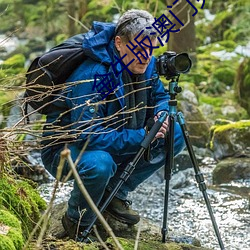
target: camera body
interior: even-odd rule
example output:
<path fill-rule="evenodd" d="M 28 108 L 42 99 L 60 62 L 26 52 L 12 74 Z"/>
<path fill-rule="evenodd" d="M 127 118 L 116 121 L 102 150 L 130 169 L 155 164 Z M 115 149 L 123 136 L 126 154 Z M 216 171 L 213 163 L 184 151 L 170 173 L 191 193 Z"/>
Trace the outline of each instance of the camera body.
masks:
<path fill-rule="evenodd" d="M 157 73 L 162 76 L 165 76 L 167 80 L 169 80 L 180 75 L 182 73 L 188 73 L 192 65 L 192 62 L 190 58 L 187 53 L 183 53 L 177 54 L 173 51 L 167 51 L 169 52 L 165 52 L 157 58 L 156 63 Z"/>

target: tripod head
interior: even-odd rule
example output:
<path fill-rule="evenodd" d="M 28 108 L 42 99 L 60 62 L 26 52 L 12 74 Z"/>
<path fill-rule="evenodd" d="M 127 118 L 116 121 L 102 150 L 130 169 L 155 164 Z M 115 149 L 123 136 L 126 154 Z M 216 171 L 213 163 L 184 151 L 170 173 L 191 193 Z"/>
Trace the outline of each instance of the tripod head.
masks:
<path fill-rule="evenodd" d="M 181 92 L 182 90 L 182 89 L 179 85 L 178 87 L 179 76 L 175 77 L 177 78 L 172 78 L 170 82 L 169 83 L 169 89 L 168 89 L 170 96 L 170 100 L 174 100 L 177 94 Z"/>

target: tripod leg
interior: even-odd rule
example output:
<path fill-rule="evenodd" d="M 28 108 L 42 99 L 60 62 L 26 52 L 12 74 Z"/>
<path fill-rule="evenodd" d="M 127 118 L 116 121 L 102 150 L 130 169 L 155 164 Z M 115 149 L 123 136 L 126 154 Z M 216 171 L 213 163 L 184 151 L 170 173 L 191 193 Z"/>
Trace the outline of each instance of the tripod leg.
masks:
<path fill-rule="evenodd" d="M 199 186 L 199 188 L 202 193 L 208 210 L 213 226 L 215 232 L 220 246 L 221 250 L 224 250 L 225 248 L 223 244 L 219 230 L 213 213 L 212 209 L 206 190 L 206 184 L 205 184 L 203 175 L 200 170 L 198 164 L 197 160 L 194 153 L 190 140 L 188 131 L 187 130 L 183 114 L 180 112 L 178 112 L 177 115 L 178 120 L 184 137 L 189 155 L 194 168 L 196 180 Z"/>
<path fill-rule="evenodd" d="M 170 114 L 168 120 L 169 118 L 169 131 L 166 140 L 166 144 L 167 152 L 165 166 L 165 188 L 164 207 L 163 221 L 162 234 L 162 242 L 165 243 L 166 241 L 166 237 L 168 230 L 167 226 L 168 214 L 168 210 L 169 190 L 169 185 L 172 174 L 172 171 L 174 163 L 174 124 L 175 120 L 174 116 Z"/>
<path fill-rule="evenodd" d="M 124 182 L 127 180 L 134 170 L 136 165 L 152 141 L 162 125 L 162 124 L 165 120 L 167 116 L 167 112 L 163 112 L 159 118 L 155 123 L 149 133 L 144 139 L 141 144 L 141 147 L 135 157 L 134 157 L 133 161 L 128 164 L 124 170 L 120 177 L 120 180 L 109 196 L 100 209 L 101 214 L 107 207 L 118 191 Z M 82 234 L 83 241 L 85 240 L 91 231 L 97 219 L 96 215 L 88 227 Z"/>

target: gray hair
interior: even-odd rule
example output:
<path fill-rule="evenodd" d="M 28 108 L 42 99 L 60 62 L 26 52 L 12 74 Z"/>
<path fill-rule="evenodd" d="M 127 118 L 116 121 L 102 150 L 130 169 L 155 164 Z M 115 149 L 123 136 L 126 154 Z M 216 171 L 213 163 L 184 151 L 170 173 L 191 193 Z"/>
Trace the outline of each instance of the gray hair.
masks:
<path fill-rule="evenodd" d="M 129 10 L 126 12 L 120 17 L 116 26 L 116 36 L 120 36 L 126 43 L 130 40 L 131 40 L 143 30 L 142 37 L 150 36 L 148 37 L 151 39 L 155 39 L 157 35 L 155 34 L 153 35 L 149 34 L 156 31 L 155 30 L 152 26 L 152 29 L 146 29 L 146 27 L 148 27 L 152 25 L 155 21 L 154 17 L 148 12 L 147 11 L 141 10 L 131 9 L 133 10 Z"/>

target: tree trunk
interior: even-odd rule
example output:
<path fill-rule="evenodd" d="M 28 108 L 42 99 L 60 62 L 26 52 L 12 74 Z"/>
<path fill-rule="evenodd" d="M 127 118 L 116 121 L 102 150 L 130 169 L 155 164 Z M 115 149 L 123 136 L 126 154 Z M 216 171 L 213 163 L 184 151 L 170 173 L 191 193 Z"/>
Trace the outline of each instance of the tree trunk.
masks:
<path fill-rule="evenodd" d="M 178 53 L 183 52 L 188 52 L 192 59 L 195 61 L 196 53 L 195 55 L 196 47 L 195 26 L 194 21 L 195 23 L 195 17 L 191 15 L 196 11 L 189 5 L 187 1 L 181 0 L 180 0 L 174 5 L 172 4 L 173 0 L 166 0 L 167 5 L 170 6 L 174 6 L 170 9 L 177 16 L 184 25 L 183 27 L 176 19 L 173 18 L 171 14 L 167 12 L 168 13 L 168 17 L 172 22 L 176 24 L 175 29 L 176 29 L 180 28 L 180 32 L 176 33 L 170 33 L 170 35 L 168 43 L 168 50 L 174 51 Z M 194 6 L 196 1 L 192 0 L 191 1 Z"/>
<path fill-rule="evenodd" d="M 68 32 L 69 36 L 72 36 L 76 34 L 76 21 L 72 19 L 76 19 L 77 18 L 76 15 L 76 5 L 75 0 L 69 0 L 67 6 L 68 4 L 67 9 L 68 7 L 68 13 L 70 17 L 69 16 L 68 27 Z"/>
<path fill-rule="evenodd" d="M 87 12 L 87 0 L 82 0 L 80 1 L 79 2 L 79 6 L 78 17 L 80 21 Z"/>

